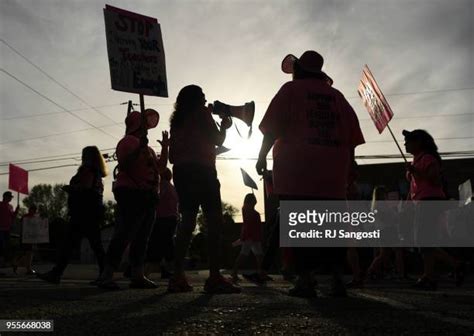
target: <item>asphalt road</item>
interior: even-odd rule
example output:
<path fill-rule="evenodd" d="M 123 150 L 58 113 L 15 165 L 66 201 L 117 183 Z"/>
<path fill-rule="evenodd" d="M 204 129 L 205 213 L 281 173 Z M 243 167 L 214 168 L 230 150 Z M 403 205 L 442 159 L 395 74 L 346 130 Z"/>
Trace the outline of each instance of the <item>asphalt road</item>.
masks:
<path fill-rule="evenodd" d="M 285 292 L 290 285 L 277 276 L 265 287 L 259 287 L 252 283 L 242 282 L 243 293 L 235 295 L 208 295 L 202 292 L 207 272 L 190 272 L 190 279 L 195 288 L 192 293 L 176 294 L 166 294 L 166 282 L 155 278 L 161 286 L 155 290 L 128 290 L 126 280 L 118 280 L 123 289 L 116 292 L 104 292 L 88 285 L 89 280 L 94 278 L 95 272 L 92 266 L 71 265 L 61 285 L 51 285 L 32 277 L 7 275 L 0 278 L 0 319 L 43 319 L 54 320 L 54 333 L 15 333 L 1 332 L 2 335 L 123 335 L 350 335 L 474 335 L 474 282 L 469 280 L 463 288 L 457 288 L 445 278 L 437 292 L 419 292 L 409 288 L 409 283 L 389 282 L 370 284 L 365 288 L 350 291 L 348 298 L 331 298 L 327 296 L 328 277 L 319 277 L 318 298 L 310 300 L 288 297 Z"/>

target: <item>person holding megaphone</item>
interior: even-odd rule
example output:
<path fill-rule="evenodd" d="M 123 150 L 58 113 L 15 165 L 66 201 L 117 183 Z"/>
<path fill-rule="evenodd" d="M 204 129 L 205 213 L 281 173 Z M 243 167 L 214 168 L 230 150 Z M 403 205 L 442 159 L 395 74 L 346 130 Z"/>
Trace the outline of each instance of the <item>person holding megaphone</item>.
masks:
<path fill-rule="evenodd" d="M 201 88 L 195 85 L 189 85 L 180 90 L 176 100 L 175 109 L 170 120 L 170 161 L 173 165 L 174 182 L 179 200 L 179 210 L 182 216 L 182 221 L 178 226 L 175 255 L 175 272 L 169 282 L 168 291 L 176 293 L 192 291 L 192 286 L 188 283 L 184 271 L 183 263 L 196 223 L 196 219 L 199 207 L 201 206 L 207 222 L 208 228 L 209 258 L 210 275 L 205 284 L 204 289 L 207 293 L 239 293 L 241 289 L 220 274 L 220 265 L 218 261 L 222 222 L 222 208 L 219 182 L 216 169 L 216 146 L 222 146 L 226 136 L 226 131 L 232 124 L 230 116 L 220 115 L 222 122 L 218 128 L 212 117 L 213 105 L 206 106 L 206 100 Z"/>

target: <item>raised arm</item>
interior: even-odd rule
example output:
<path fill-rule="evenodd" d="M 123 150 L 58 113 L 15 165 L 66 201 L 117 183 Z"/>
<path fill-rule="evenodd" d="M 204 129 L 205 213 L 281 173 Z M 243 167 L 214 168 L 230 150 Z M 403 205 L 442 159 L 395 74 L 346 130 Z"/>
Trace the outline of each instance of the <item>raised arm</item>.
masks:
<path fill-rule="evenodd" d="M 164 172 L 166 169 L 167 164 L 169 155 L 169 143 L 170 143 L 169 139 L 169 135 L 167 131 L 163 131 L 162 134 L 162 140 L 157 140 L 160 144 L 162 148 L 161 149 L 160 158 L 159 156 L 158 163 L 158 169 L 160 174 Z"/>

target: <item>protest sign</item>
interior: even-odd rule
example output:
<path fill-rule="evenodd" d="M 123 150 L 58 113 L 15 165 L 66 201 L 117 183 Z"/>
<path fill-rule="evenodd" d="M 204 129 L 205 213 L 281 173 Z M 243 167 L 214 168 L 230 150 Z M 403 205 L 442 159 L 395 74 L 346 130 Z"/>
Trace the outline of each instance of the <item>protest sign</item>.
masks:
<path fill-rule="evenodd" d="M 393 112 L 390 107 L 386 99 L 378 85 L 368 66 L 366 64 L 363 69 L 362 77 L 359 83 L 358 92 L 374 123 L 380 135 L 386 127 L 387 127 L 405 162 L 407 162 L 406 158 L 391 129 L 390 128 L 389 123 L 393 116 Z"/>
<path fill-rule="evenodd" d="M 162 97 L 168 97 L 165 58 L 161 33 L 161 28 L 156 18 L 149 17 L 106 5 L 104 12 L 108 55 L 112 88 L 115 90 Z"/>
<path fill-rule="evenodd" d="M 393 118 L 393 113 L 390 107 L 371 72 L 367 65 L 365 65 L 363 70 L 362 77 L 359 84 L 358 89 L 359 96 L 362 98 L 363 102 L 369 113 L 377 129 L 381 133 L 386 128 L 389 122 Z"/>
<path fill-rule="evenodd" d="M 49 243 L 49 227 L 48 220 L 43 218 L 37 217 L 25 217 L 22 222 L 22 243 L 27 244 L 32 244 Z"/>
<path fill-rule="evenodd" d="M 243 180 L 244 185 L 253 189 L 259 190 L 256 184 L 256 183 L 244 169 L 241 168 L 240 167 Z"/>
<path fill-rule="evenodd" d="M 28 172 L 20 167 L 16 166 L 17 165 L 10 164 L 9 167 L 9 189 L 18 192 L 18 193 L 27 194 L 29 193 L 28 186 Z"/>

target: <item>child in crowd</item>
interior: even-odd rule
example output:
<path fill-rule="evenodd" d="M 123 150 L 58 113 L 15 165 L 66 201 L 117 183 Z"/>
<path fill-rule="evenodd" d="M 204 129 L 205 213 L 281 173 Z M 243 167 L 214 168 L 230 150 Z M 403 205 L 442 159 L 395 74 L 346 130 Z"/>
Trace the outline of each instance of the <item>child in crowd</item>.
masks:
<path fill-rule="evenodd" d="M 172 275 L 170 271 L 170 264 L 174 257 L 174 237 L 178 220 L 178 196 L 174 187 L 171 182 L 172 178 L 172 171 L 167 167 L 161 174 L 160 187 L 160 197 L 156 211 L 156 218 L 152 233 L 149 239 L 146 260 L 145 275 L 152 274 L 158 266 L 161 271 L 161 279 L 167 279 Z"/>
<path fill-rule="evenodd" d="M 242 247 L 240 253 L 235 262 L 232 277 L 235 282 L 239 281 L 238 272 L 240 266 L 244 259 L 249 256 L 251 251 L 255 256 L 257 264 L 257 281 L 262 282 L 264 281 L 265 276 L 262 271 L 262 260 L 263 256 L 262 249 L 262 224 L 260 214 L 254 209 L 257 202 L 255 195 L 252 193 L 248 193 L 245 197 L 242 210 L 243 218 L 243 223 L 241 231 L 241 235 Z"/>
<path fill-rule="evenodd" d="M 450 255 L 440 247 L 431 247 L 435 236 L 440 238 L 444 233 L 442 227 L 443 214 L 441 206 L 433 206 L 433 202 L 447 200 L 442 173 L 442 160 L 432 136 L 424 130 L 417 129 L 413 131 L 403 130 L 406 151 L 414 156 L 412 163 L 407 165 L 407 178 L 410 183 L 410 189 L 409 198 L 415 203 L 415 218 L 414 222 L 415 242 L 420 246 L 423 257 L 423 273 L 416 283 L 414 288 L 425 290 L 437 290 L 437 282 L 434 276 L 435 261 L 438 260 L 450 265 L 455 271 L 456 283 L 457 287 L 463 283 L 465 274 L 465 264 Z"/>

